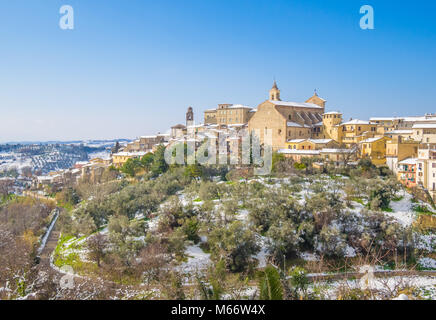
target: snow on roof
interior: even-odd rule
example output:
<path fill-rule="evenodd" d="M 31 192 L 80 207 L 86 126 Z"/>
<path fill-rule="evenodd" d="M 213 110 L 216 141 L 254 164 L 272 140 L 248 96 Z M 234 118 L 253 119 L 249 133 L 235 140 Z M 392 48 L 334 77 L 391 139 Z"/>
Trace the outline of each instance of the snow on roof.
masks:
<path fill-rule="evenodd" d="M 405 159 L 399 162 L 399 164 L 415 165 L 416 165 L 418 159 L 416 158 L 409 158 Z"/>
<path fill-rule="evenodd" d="M 306 141 L 311 142 L 317 144 L 324 144 L 328 143 L 332 141 L 332 139 L 292 139 L 294 140 L 289 140 L 286 142 L 291 143 L 300 143 Z"/>
<path fill-rule="evenodd" d="M 139 138 L 146 139 L 153 139 L 157 138 L 157 135 L 150 135 L 148 136 L 142 136 Z"/>
<path fill-rule="evenodd" d="M 140 152 L 120 152 L 112 155 L 115 156 L 133 156 L 131 157 L 139 156 L 143 156 L 148 153 L 146 152 L 138 151 Z"/>
<path fill-rule="evenodd" d="M 343 114 L 337 111 L 330 111 L 323 114 L 328 114 L 326 115 L 331 114 Z"/>
<path fill-rule="evenodd" d="M 321 150 L 321 153 L 352 153 L 355 151 L 352 149 L 345 149 L 329 148 L 325 148 Z"/>
<path fill-rule="evenodd" d="M 278 150 L 278 153 L 289 154 L 305 154 L 316 155 L 320 154 L 320 150 L 304 150 L 286 149 L 282 149 Z"/>
<path fill-rule="evenodd" d="M 290 127 L 297 127 L 304 128 L 302 127 L 306 128 L 310 128 L 310 127 L 306 125 L 302 125 L 294 122 L 287 122 L 287 126 Z"/>
<path fill-rule="evenodd" d="M 376 137 L 372 138 L 369 138 L 360 142 L 361 143 L 371 143 L 379 140 L 383 138 L 384 137 Z"/>
<path fill-rule="evenodd" d="M 307 139 L 291 139 L 293 140 L 289 140 L 286 142 L 291 143 L 299 143 L 304 141 Z"/>
<path fill-rule="evenodd" d="M 373 117 L 369 119 L 371 120 L 369 121 L 391 121 L 401 119 L 403 118 L 393 117 Z"/>
<path fill-rule="evenodd" d="M 50 181 L 52 180 L 52 176 L 38 176 L 37 179 L 39 181 Z"/>
<path fill-rule="evenodd" d="M 362 120 L 356 119 L 354 119 L 347 122 L 341 124 L 344 125 L 358 125 L 361 124 L 359 125 L 371 124 L 369 123 L 371 122 Z"/>
<path fill-rule="evenodd" d="M 288 106 L 295 107 L 310 108 L 323 109 L 323 107 L 321 107 L 315 104 L 309 103 L 302 103 L 287 101 L 269 100 L 269 102 L 275 104 L 273 105 Z"/>
<path fill-rule="evenodd" d="M 402 120 L 407 122 L 426 121 L 434 121 L 436 120 L 436 116 L 432 116 L 434 115 L 430 116 L 411 116 L 402 118 Z"/>
<path fill-rule="evenodd" d="M 326 144 L 332 141 L 332 139 L 308 139 L 308 141 L 310 141 L 316 144 Z"/>
<path fill-rule="evenodd" d="M 253 109 L 248 112 L 257 112 L 257 109 Z"/>
<path fill-rule="evenodd" d="M 436 129 L 436 123 L 421 123 L 417 124 L 414 124 L 412 128 L 415 129 Z"/>
<path fill-rule="evenodd" d="M 411 134 L 414 132 L 411 130 L 393 130 L 391 131 L 385 133 L 387 134 Z"/>
<path fill-rule="evenodd" d="M 228 108 L 236 109 L 236 108 L 251 109 L 252 109 L 251 107 L 242 105 L 243 104 L 237 104 L 227 107 Z"/>
<path fill-rule="evenodd" d="M 229 124 L 228 127 L 234 127 L 243 126 L 246 124 L 241 123 L 239 124 Z"/>

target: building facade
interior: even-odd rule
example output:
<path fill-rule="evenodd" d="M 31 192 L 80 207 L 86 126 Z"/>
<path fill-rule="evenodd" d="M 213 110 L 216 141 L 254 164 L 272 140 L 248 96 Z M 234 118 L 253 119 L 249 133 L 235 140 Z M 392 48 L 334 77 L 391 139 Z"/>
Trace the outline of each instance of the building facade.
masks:
<path fill-rule="evenodd" d="M 325 101 L 321 98 L 313 97 L 308 100 L 319 103 L 317 104 L 306 102 L 302 103 L 283 101 L 280 100 L 280 91 L 275 82 L 269 94 L 269 99 L 261 103 L 257 108 L 257 110 L 248 122 L 248 129 L 250 133 L 255 133 L 258 137 L 262 145 L 265 141 L 265 133 L 270 130 L 272 145 L 272 149 L 276 151 L 285 148 L 287 140 L 298 139 L 306 139 L 311 138 L 312 128 L 317 124 L 322 123 Z"/>

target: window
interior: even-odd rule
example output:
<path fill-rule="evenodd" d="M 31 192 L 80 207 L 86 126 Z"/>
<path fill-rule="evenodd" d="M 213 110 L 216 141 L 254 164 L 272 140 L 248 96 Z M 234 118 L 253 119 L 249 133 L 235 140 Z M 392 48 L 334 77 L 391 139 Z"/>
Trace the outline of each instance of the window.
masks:
<path fill-rule="evenodd" d="M 280 135 L 282 131 L 281 129 L 278 129 L 278 134 Z"/>

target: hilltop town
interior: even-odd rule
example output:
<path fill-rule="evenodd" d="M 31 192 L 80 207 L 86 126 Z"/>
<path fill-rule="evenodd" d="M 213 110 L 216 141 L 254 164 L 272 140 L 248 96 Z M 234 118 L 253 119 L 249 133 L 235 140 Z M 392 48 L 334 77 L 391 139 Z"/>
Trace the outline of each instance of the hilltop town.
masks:
<path fill-rule="evenodd" d="M 304 102 L 282 101 L 278 85 L 275 81 L 266 100 L 254 108 L 238 104 L 221 104 L 204 112 L 203 123 L 195 124 L 194 108 L 188 107 L 184 124 L 175 124 L 165 133 L 111 144 L 107 153 L 87 159 L 85 154 L 69 168 L 38 173 L 27 169 L 20 173 L 28 182 L 17 192 L 11 187 L 10 178 L 0 179 L 0 242 L 0 265 L 9 265 L 8 269 L 0 270 L 0 299 L 357 299 L 436 299 L 436 219 L 436 114 L 408 117 L 357 119 L 344 120 L 340 111 L 328 111 L 327 102 L 316 93 Z M 258 159 L 271 164 L 270 170 L 257 175 Z M 167 156 L 182 150 L 181 162 L 169 162 Z M 199 161 L 204 155 L 217 162 Z M 243 152 L 248 140 L 251 148 L 247 154 Z M 264 288 L 274 284 L 274 293 Z M 190 161 L 189 149 L 197 156 Z"/>
<path fill-rule="evenodd" d="M 282 101 L 277 83 L 274 81 L 267 100 L 261 103 L 255 108 L 238 104 L 219 104 L 215 109 L 209 109 L 204 112 L 203 123 L 195 124 L 193 108 L 188 107 L 185 124 L 176 124 L 170 128 L 169 133 L 144 136 L 124 145 L 117 145 L 110 156 L 76 163 L 72 169 L 54 171 L 48 175 L 36 177 L 33 185 L 36 189 L 50 185 L 64 185 L 87 176 L 94 179 L 103 173 L 104 169 L 113 166 L 118 169 L 123 167 L 129 159 L 139 159 L 150 153 L 154 153 L 159 146 L 169 147 L 179 143 L 194 142 L 196 150 L 207 140 L 214 140 L 218 144 L 219 135 L 224 137 L 229 155 L 233 145 L 240 146 L 243 132 L 258 132 L 261 145 L 264 144 L 264 131 L 271 130 L 272 151 L 298 163 L 303 159 L 312 159 L 312 166 L 320 170 L 328 164 L 354 166 L 359 159 L 368 159 L 376 166 L 387 166 L 405 187 L 415 189 L 422 193 L 422 198 L 428 201 L 436 201 L 436 114 L 426 114 L 421 116 L 387 117 L 372 117 L 368 120 L 352 119 L 344 120 L 340 111 L 327 111 L 327 102 L 316 93 L 304 102 Z"/>

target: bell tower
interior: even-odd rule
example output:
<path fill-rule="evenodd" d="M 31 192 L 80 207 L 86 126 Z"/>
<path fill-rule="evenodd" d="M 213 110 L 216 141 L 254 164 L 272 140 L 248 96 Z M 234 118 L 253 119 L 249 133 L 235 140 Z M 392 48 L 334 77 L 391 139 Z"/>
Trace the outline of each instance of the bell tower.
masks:
<path fill-rule="evenodd" d="M 194 125 L 194 117 L 193 108 L 191 107 L 189 107 L 186 114 L 186 125 L 187 127 L 190 126 Z"/>
<path fill-rule="evenodd" d="M 269 100 L 278 101 L 280 101 L 280 91 L 277 86 L 275 79 L 273 85 L 273 86 L 269 93 Z"/>

